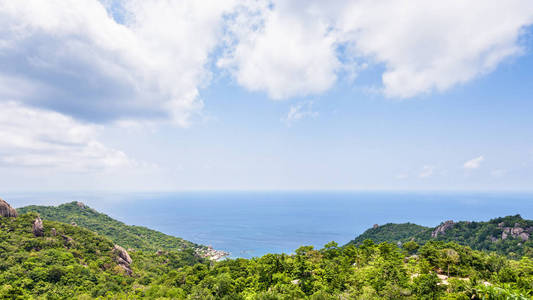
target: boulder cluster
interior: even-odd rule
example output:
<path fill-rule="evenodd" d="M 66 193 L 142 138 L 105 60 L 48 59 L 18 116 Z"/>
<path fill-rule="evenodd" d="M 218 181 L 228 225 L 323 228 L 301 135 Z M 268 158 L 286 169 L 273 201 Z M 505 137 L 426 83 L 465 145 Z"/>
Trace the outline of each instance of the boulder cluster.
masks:
<path fill-rule="evenodd" d="M 523 241 L 527 241 L 529 238 L 531 233 L 533 233 L 533 227 L 524 228 L 520 227 L 520 223 L 516 223 L 515 222 L 514 227 L 504 227 L 504 223 L 499 223 L 498 225 L 501 229 L 502 227 L 502 232 L 501 239 L 504 240 L 508 238 L 510 236 L 514 238 L 519 238 Z"/>
<path fill-rule="evenodd" d="M 130 266 L 132 262 L 132 260 L 127 251 L 122 247 L 118 245 L 115 245 L 113 249 L 114 254 L 116 255 L 115 259 L 119 266 L 124 269 L 124 271 L 129 275 L 133 274 Z"/>

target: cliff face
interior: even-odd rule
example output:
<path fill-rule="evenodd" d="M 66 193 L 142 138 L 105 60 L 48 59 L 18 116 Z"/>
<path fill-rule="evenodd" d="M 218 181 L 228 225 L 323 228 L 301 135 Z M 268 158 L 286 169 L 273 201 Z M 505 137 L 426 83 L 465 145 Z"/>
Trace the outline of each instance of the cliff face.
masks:
<path fill-rule="evenodd" d="M 7 202 L 0 198 L 0 216 L 3 217 L 17 217 L 17 213 L 15 209 L 10 206 Z"/>

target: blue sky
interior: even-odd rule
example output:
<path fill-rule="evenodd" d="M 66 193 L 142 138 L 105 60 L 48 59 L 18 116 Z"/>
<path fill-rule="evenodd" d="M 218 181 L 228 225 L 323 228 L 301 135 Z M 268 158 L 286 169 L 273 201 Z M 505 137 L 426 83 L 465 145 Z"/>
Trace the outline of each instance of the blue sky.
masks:
<path fill-rule="evenodd" d="M 529 1 L 450 3 L 443 5 L 414 0 L 401 4 L 388 3 L 386 11 L 373 1 L 341 1 L 328 7 L 319 1 L 232 1 L 64 1 L 23 5 L 0 0 L 0 62 L 5 67 L 0 70 L 0 188 L 11 191 L 32 190 L 187 190 L 191 189 L 330 190 L 532 190 L 533 174 L 533 41 L 533 6 Z"/>

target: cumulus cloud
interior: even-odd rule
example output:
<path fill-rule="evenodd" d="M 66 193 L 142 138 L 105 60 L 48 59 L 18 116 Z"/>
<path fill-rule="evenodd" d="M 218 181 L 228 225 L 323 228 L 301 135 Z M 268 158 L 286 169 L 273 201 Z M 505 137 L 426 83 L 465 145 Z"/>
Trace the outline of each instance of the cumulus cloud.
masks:
<path fill-rule="evenodd" d="M 443 91 L 458 84 L 464 83 L 492 70 L 506 58 L 523 52 L 518 40 L 525 28 L 533 22 L 533 2 L 526 0 L 512 0 L 508 1 L 484 0 L 466 1 L 456 0 L 436 2 L 420 0 L 398 1 L 393 0 L 379 1 L 368 0 L 348 1 L 288 1 L 274 0 L 268 5 L 264 5 L 262 10 L 249 12 L 249 18 L 240 16 L 235 36 L 235 50 L 230 52 L 218 65 L 230 67 L 237 81 L 248 89 L 265 91 L 275 99 L 323 92 L 333 85 L 340 71 L 349 67 L 371 63 L 383 66 L 382 82 L 384 95 L 397 98 L 408 98 L 436 90 Z M 253 24 L 250 29 L 242 30 L 245 24 Z"/>
<path fill-rule="evenodd" d="M 431 2 L 420 0 L 410 1 L 356 1 L 346 9 L 339 26 L 348 42 L 353 44 L 354 53 L 373 58 L 377 62 L 383 63 L 386 69 L 383 75 L 383 83 L 386 95 L 397 97 L 409 97 L 434 90 L 442 91 L 454 85 L 465 82 L 492 70 L 504 59 L 513 55 L 519 54 L 522 50 L 517 41 L 524 27 L 533 22 L 533 2 L 516 0 L 503 2 L 497 1 L 461 1 Z"/>
<path fill-rule="evenodd" d="M 313 102 L 301 102 L 290 106 L 289 111 L 286 117 L 282 119 L 288 126 L 292 125 L 293 123 L 298 121 L 304 118 L 313 118 L 318 117 L 319 113 L 315 111 L 313 111 L 312 106 L 313 106 Z"/>
<path fill-rule="evenodd" d="M 479 156 L 468 161 L 463 164 L 463 168 L 468 169 L 470 170 L 479 168 L 481 164 L 484 160 L 484 158 L 483 156 Z"/>
<path fill-rule="evenodd" d="M 491 71 L 507 58 L 524 52 L 518 41 L 525 27 L 533 23 L 533 2 L 526 0 L 495 1 L 487 0 L 437 2 L 420 0 L 395 1 L 345 0 L 331 2 L 315 0 L 212 0 L 152 1 L 130 0 L 82 0 L 18 1 L 0 0 L 0 98 L 17 100 L 34 107 L 41 107 L 93 122 L 171 119 L 184 126 L 203 107 L 198 91 L 209 83 L 212 62 L 230 73 L 241 86 L 254 91 L 264 91 L 275 100 L 321 93 L 331 88 L 345 71 L 350 78 L 368 64 L 383 66 L 382 83 L 385 96 L 407 98 L 436 90 L 442 91 Z"/>
<path fill-rule="evenodd" d="M 84 124 L 60 113 L 24 106 L 14 102 L 2 102 L 0 106 L 0 166 L 31 167 L 43 167 L 71 171 L 79 171 L 102 170 L 137 166 L 138 164 L 121 151 L 107 147 L 97 139 L 99 129 L 97 126 Z"/>
<path fill-rule="evenodd" d="M 168 1 L 164 0 L 146 1 L 137 0 L 127 1 L 105 1 L 106 5 L 96 0 L 82 0 L 18 1 L 0 0 L 0 98 L 16 99 L 28 105 L 50 109 L 82 119 L 97 122 L 134 119 L 171 119 L 186 127 L 189 117 L 203 107 L 198 95 L 198 90 L 209 78 L 210 72 L 206 66 L 210 54 L 218 43 L 225 11 L 231 9 L 233 1 L 203 0 Z M 107 8 L 115 7 L 115 18 Z"/>
<path fill-rule="evenodd" d="M 221 67 L 230 69 L 239 84 L 253 91 L 266 91 L 272 99 L 281 99 L 323 92 L 332 86 L 337 79 L 336 70 L 341 66 L 335 52 L 335 37 L 329 34 L 328 24 L 313 19 L 320 16 L 316 12 L 299 13 L 300 8 L 306 11 L 307 4 L 288 1 L 278 1 L 273 9 L 266 4 L 241 9 L 240 14 L 230 22 L 229 27 L 236 41 L 234 47 L 217 63 Z"/>

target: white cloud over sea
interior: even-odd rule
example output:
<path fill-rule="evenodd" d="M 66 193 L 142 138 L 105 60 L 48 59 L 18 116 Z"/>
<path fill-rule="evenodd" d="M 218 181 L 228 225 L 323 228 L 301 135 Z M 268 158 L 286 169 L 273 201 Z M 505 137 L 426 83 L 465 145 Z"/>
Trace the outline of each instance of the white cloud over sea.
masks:
<path fill-rule="evenodd" d="M 0 166 L 7 167 L 42 168 L 48 168 L 59 170 L 80 172 L 89 171 L 100 171 L 113 168 L 127 168 L 139 165 L 123 152 L 106 146 L 98 140 L 98 133 L 100 129 L 98 126 L 81 123 L 68 116 L 55 112 L 27 107 L 13 102 L 0 103 Z"/>
<path fill-rule="evenodd" d="M 222 29 L 222 14 L 232 7 L 231 1 L 115 1 L 123 13 L 121 22 L 117 22 L 106 6 L 95 0 L 67 0 L 29 1 L 0 1 L 0 62 L 3 66 L 0 72 L 0 98 L 9 98 L 24 102 L 29 105 L 43 107 L 94 122 L 104 122 L 117 120 L 170 119 L 183 126 L 188 125 L 189 117 L 203 107 L 198 95 L 198 90 L 210 76 L 206 66 L 210 53 L 219 42 Z"/>
<path fill-rule="evenodd" d="M 442 92 L 491 72 L 509 59 L 525 52 L 521 42 L 526 28 L 533 23 L 533 1 L 527 0 L 424 1 L 420 0 L 386 1 L 358 0 L 325 1 L 237 0 L 115 0 L 26 0 L 22 1 L 0 0 L 0 136 L 0 163 L 5 166 L 32 166 L 55 165 L 65 169 L 112 168 L 135 165 L 135 160 L 122 150 L 108 146 L 97 138 L 99 131 L 128 124 L 169 122 L 180 127 L 189 127 L 203 110 L 202 89 L 210 85 L 215 74 L 226 76 L 243 89 L 264 93 L 276 101 L 326 93 L 349 71 L 356 85 L 358 75 L 370 65 L 380 68 L 380 91 L 386 98 L 403 99 L 435 92 Z M 318 115 L 309 104 L 292 103 L 286 118 L 287 123 Z M 434 170 L 426 165 L 419 177 L 430 177 Z"/>
<path fill-rule="evenodd" d="M 437 90 L 442 91 L 490 71 L 507 58 L 521 53 L 520 37 L 525 27 L 533 23 L 533 2 L 525 0 L 492 1 L 370 1 L 366 0 L 326 2 L 320 1 L 205 0 L 107 1 L 86 0 L 16 1 L 1 0 L 0 8 L 0 98 L 17 100 L 32 106 L 44 107 L 93 122 L 130 119 L 171 119 L 186 127 L 191 116 L 203 107 L 198 91 L 209 83 L 215 59 L 219 68 L 228 69 L 238 83 L 247 89 L 266 91 L 274 100 L 324 92 L 335 84 L 341 70 L 359 65 L 376 64 L 385 66 L 382 76 L 383 92 L 389 97 L 406 98 Z"/>
<path fill-rule="evenodd" d="M 384 66 L 382 77 L 382 90 L 385 95 L 395 98 L 407 98 L 434 91 L 442 91 L 466 82 L 491 71 L 508 57 L 521 54 L 523 49 L 518 41 L 525 28 L 533 22 L 533 3 L 527 0 L 491 1 L 429 1 L 419 0 L 393 1 L 376 1 L 368 0 L 331 2 L 314 0 L 310 1 L 273 1 L 258 8 L 244 11 L 249 13 L 241 15 L 233 25 L 236 39 L 235 47 L 219 64 L 231 68 L 237 81 L 248 89 L 266 91 L 273 99 L 278 99 L 324 92 L 336 82 L 339 72 L 346 68 L 361 66 L 368 64 L 376 64 Z M 252 30 L 245 24 L 255 24 Z"/>

